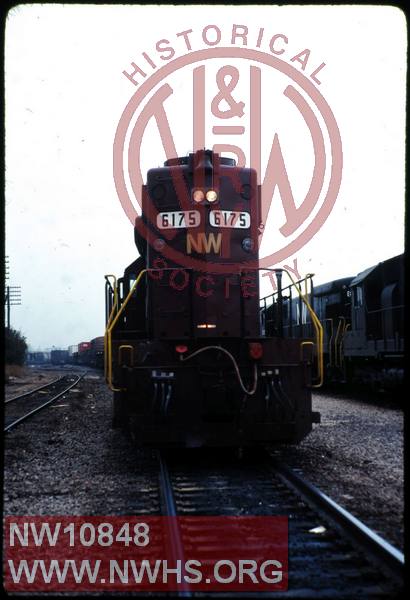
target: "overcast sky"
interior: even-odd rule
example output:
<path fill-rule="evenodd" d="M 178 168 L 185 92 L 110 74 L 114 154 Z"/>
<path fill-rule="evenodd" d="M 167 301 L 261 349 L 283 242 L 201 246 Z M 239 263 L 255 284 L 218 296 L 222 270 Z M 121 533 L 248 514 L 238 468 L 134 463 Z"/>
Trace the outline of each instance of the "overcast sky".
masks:
<path fill-rule="evenodd" d="M 259 50 L 270 55 L 269 40 L 279 32 L 288 40 L 280 59 L 302 73 L 301 62 L 290 60 L 307 48 L 311 52 L 304 73 L 307 77 L 324 62 L 316 87 L 331 108 L 341 134 L 344 161 L 341 188 L 333 210 L 324 225 L 309 243 L 276 266 L 297 262 L 299 273 L 315 272 L 317 283 L 353 274 L 403 251 L 406 30 L 405 17 L 397 8 L 377 6 L 211 6 L 154 6 L 20 5 L 11 10 L 7 21 L 5 43 L 6 109 L 6 248 L 10 266 L 10 285 L 22 285 L 22 306 L 12 307 L 11 326 L 22 331 L 33 349 L 68 346 L 104 334 L 104 273 L 118 273 L 136 258 L 132 227 L 118 199 L 113 176 L 113 144 L 117 126 L 127 104 L 138 89 L 122 73 L 132 71 L 131 62 L 146 66 L 147 77 L 164 65 L 154 47 L 159 40 L 168 39 L 176 54 L 167 64 L 188 52 L 181 32 L 192 29 L 189 39 L 192 51 L 208 48 L 202 38 L 202 30 L 211 23 L 221 30 L 221 46 L 230 46 L 233 23 L 248 27 L 247 47 L 256 49 L 260 27 L 265 29 Z M 297 205 L 308 189 L 314 163 L 312 144 L 303 121 L 280 91 L 289 83 L 284 75 L 271 69 L 262 76 L 262 165 L 265 169 L 274 133 L 278 134 Z M 192 149 L 192 66 L 170 77 L 175 93 L 167 108 L 179 156 Z M 285 217 L 276 190 L 261 251 L 267 255 L 285 243 L 277 231 Z M 142 171 L 160 165 L 165 157 L 154 125 L 150 122 L 142 143 Z M 241 65 L 241 79 L 233 96 L 247 104 L 249 99 L 249 67 Z M 217 90 L 206 80 L 206 103 L 214 97 Z M 219 140 L 207 133 L 206 144 L 209 148 Z M 157 67 L 150 67 L 141 56 L 144 51 Z M 248 142 L 247 133 L 243 138 L 245 155 Z M 239 143 L 232 136 L 222 142 Z M 328 155 L 330 141 L 324 140 Z M 265 277 L 263 291 L 269 290 Z"/>

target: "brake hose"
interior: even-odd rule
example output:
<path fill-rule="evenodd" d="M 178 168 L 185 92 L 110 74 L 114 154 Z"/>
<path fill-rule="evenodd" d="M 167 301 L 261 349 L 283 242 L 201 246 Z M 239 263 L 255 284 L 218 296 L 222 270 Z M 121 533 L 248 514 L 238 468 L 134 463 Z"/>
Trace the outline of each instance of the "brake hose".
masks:
<path fill-rule="evenodd" d="M 250 396 L 255 394 L 257 388 L 258 378 L 257 365 L 255 361 L 254 366 L 254 380 L 252 388 L 249 390 L 247 390 L 243 383 L 237 363 L 233 355 L 229 351 L 222 347 L 218 346 L 207 346 L 197 350 L 185 358 L 181 354 L 181 361 L 186 361 L 203 352 L 209 350 L 216 350 L 220 351 L 224 353 L 229 357 L 233 364 L 238 380 L 240 386 L 244 393 Z"/>

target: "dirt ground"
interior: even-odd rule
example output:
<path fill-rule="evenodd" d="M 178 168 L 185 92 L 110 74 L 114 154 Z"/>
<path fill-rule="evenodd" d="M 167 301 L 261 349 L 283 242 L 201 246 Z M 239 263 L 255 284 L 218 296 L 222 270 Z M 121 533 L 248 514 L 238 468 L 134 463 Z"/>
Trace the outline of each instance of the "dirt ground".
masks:
<path fill-rule="evenodd" d="M 5 399 L 22 394 L 28 391 L 33 390 L 54 380 L 64 374 L 64 371 L 60 369 L 45 369 L 31 368 L 26 366 L 22 367 L 15 365 L 6 365 L 5 370 Z"/>

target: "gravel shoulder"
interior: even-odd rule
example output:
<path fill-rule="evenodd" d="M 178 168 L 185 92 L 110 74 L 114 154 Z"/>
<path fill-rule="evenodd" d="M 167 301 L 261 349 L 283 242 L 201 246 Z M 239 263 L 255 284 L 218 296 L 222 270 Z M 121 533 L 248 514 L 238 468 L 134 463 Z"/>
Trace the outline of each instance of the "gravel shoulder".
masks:
<path fill-rule="evenodd" d="M 279 456 L 292 467 L 299 468 L 306 478 L 399 549 L 403 549 L 404 540 L 403 523 L 404 499 L 403 464 L 403 410 L 390 404 L 383 405 L 380 401 L 363 400 L 322 392 L 313 396 L 313 408 L 321 413 L 321 425 L 315 425 L 311 434 L 297 447 L 284 447 L 278 451 Z"/>
<path fill-rule="evenodd" d="M 4 514 L 51 515 L 67 514 L 78 515 L 112 515 L 141 514 L 158 510 L 156 489 L 153 483 L 151 464 L 156 464 L 149 452 L 139 455 L 129 440 L 121 431 L 111 429 L 111 396 L 101 375 L 87 375 L 78 385 L 48 408 L 21 425 L 5 437 L 4 450 Z"/>

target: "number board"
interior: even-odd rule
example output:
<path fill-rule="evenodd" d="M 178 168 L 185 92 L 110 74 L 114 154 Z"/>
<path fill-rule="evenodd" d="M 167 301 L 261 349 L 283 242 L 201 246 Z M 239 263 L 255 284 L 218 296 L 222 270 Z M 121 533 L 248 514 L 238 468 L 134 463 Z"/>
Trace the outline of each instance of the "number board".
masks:
<path fill-rule="evenodd" d="M 245 229 L 249 228 L 251 223 L 250 214 L 246 212 L 231 211 L 225 210 L 212 210 L 209 215 L 210 225 L 214 227 Z"/>
<path fill-rule="evenodd" d="M 194 228 L 200 225 L 201 219 L 199 211 L 193 210 L 189 211 L 180 211 L 162 212 L 157 215 L 157 227 L 162 230 L 166 229 L 189 228 Z M 242 212 L 225 210 L 212 210 L 209 214 L 209 222 L 212 227 L 223 228 L 248 229 L 251 223 L 250 213 L 246 212 Z"/>
<path fill-rule="evenodd" d="M 193 210 L 189 211 L 182 211 L 162 212 L 157 215 L 157 229 L 171 229 L 193 227 L 198 227 L 200 223 L 200 215 L 199 211 Z"/>

